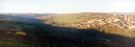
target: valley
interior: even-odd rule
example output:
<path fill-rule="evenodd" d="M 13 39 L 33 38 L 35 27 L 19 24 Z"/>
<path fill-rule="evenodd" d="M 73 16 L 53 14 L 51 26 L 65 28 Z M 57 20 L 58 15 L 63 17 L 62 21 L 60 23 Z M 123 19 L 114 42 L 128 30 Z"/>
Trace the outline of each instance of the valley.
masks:
<path fill-rule="evenodd" d="M 134 39 L 135 35 L 134 29 L 133 31 L 135 25 L 134 26 L 135 19 L 134 21 L 135 15 L 133 14 L 126 14 L 108 13 L 80 13 L 62 14 L 38 14 L 34 13 L 24 14 L 11 14 L 6 13 L 8 14 L 0 14 L 0 41 L 3 41 L 0 43 L 4 43 L 10 46 L 6 46 L 8 47 L 14 47 L 11 45 L 9 45 L 12 41 L 14 46 L 18 45 L 19 47 L 23 46 L 34 47 L 120 47 L 125 47 L 127 46 L 134 47 L 135 45 L 132 45 L 135 43 Z M 18 42 L 14 44 L 14 42 Z M 4 45 L 0 45 L 0 47 L 2 46 Z M 132 26 L 133 28 L 131 28 Z"/>

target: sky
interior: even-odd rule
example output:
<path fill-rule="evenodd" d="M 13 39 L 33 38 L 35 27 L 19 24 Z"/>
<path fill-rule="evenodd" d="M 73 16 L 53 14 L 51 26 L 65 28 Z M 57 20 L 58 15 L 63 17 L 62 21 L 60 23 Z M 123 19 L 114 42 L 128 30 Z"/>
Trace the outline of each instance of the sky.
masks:
<path fill-rule="evenodd" d="M 135 0 L 0 0 L 0 13 L 72 13 L 87 12 L 135 12 Z"/>

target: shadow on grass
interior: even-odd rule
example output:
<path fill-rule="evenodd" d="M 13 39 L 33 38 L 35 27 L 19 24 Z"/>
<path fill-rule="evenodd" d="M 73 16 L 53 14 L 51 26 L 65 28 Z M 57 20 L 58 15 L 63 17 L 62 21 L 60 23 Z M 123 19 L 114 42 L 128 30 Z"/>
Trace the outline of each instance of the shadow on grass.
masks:
<path fill-rule="evenodd" d="M 36 19 L 32 19 L 31 19 L 27 21 L 27 20 L 21 20 L 26 18 L 23 18 L 19 19 L 21 18 L 11 17 L 5 17 L 6 19 L 11 18 L 14 20 L 18 19 L 20 20 L 16 22 L 20 22 L 28 24 L 31 24 L 35 26 L 36 28 L 31 29 L 33 30 L 29 29 L 24 29 L 23 31 L 27 33 L 27 35 L 22 37 L 23 36 L 18 36 L 18 40 L 19 38 L 24 41 L 28 41 L 28 43 L 35 45 L 39 47 L 135 47 L 134 42 L 135 44 L 135 38 L 131 38 L 115 34 L 109 34 L 102 32 L 104 31 L 99 31 L 95 29 L 78 29 L 67 27 L 61 27 L 55 26 L 44 24 L 44 21 Z M 28 21 L 31 21 L 32 20 L 32 23 L 28 22 Z M 38 22 L 42 22 L 43 23 L 38 23 Z M 36 24 L 37 23 L 39 24 Z"/>
<path fill-rule="evenodd" d="M 38 38 L 35 40 L 33 40 L 37 42 L 39 46 L 44 47 L 134 47 L 135 45 L 132 45 L 135 43 L 135 39 L 133 38 L 131 38 L 115 34 L 109 34 L 102 32 L 104 31 L 99 31 L 95 29 L 78 29 L 65 27 L 61 27 L 49 25 L 44 24 L 40 25 L 42 24 L 38 25 L 43 28 L 36 28 L 35 31 L 37 31 L 32 34 L 34 35 Z M 32 33 L 28 33 L 28 37 L 29 35 L 30 34 Z"/>

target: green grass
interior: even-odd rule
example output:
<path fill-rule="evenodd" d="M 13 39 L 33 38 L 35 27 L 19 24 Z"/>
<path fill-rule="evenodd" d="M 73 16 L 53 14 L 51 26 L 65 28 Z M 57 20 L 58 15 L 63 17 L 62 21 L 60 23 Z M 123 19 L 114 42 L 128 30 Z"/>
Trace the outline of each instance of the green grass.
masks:
<path fill-rule="evenodd" d="M 81 15 L 67 15 L 65 16 L 59 16 L 51 21 L 54 22 L 61 24 L 72 23 L 78 22 L 85 21 L 92 18 L 93 18 L 97 16 L 93 16 Z"/>
<path fill-rule="evenodd" d="M 5 30 L 10 30 L 10 28 L 16 28 L 18 30 L 22 30 L 22 27 L 25 28 L 31 29 L 34 28 L 33 26 L 25 24 L 15 23 L 16 22 L 8 23 L 0 22 L 0 29 Z"/>
<path fill-rule="evenodd" d="M 17 24 L 19 25 L 14 25 L 17 29 L 22 30 L 22 27 L 30 29 L 35 28 L 33 26 L 22 24 Z"/>
<path fill-rule="evenodd" d="M 13 42 L 3 41 L 0 40 L 0 47 L 34 47 L 32 45 L 21 43 L 17 42 Z"/>

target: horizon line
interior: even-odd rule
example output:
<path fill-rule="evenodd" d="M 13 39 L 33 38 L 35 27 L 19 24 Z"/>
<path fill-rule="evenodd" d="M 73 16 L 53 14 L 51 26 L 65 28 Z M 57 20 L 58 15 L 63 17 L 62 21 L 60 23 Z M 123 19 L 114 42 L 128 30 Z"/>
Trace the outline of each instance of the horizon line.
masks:
<path fill-rule="evenodd" d="M 135 13 L 135 12 L 66 12 L 69 13 Z M 39 14 L 37 13 L 42 14 L 44 14 L 44 12 L 0 12 L 0 14 L 7 13 L 25 13 L 23 14 L 28 13 L 34 13 L 32 14 L 36 13 Z M 52 12 L 52 13 L 49 14 L 67 14 L 65 13 L 57 13 Z M 48 13 L 49 13 L 49 12 L 48 11 Z"/>

